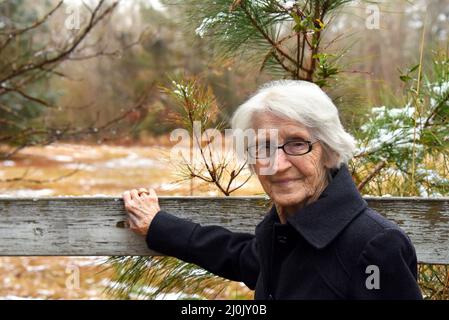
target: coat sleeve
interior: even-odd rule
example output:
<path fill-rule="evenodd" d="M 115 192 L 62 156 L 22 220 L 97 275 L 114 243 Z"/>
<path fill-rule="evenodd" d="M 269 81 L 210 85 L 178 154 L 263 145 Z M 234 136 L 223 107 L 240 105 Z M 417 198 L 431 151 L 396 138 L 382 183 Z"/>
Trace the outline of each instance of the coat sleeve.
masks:
<path fill-rule="evenodd" d="M 166 255 L 173 256 L 187 262 L 195 264 L 217 275 L 231 280 L 243 282 L 251 289 L 255 288 L 256 283 L 259 272 L 259 264 L 257 256 L 256 240 L 254 235 L 247 233 L 242 233 L 232 232 L 220 226 L 205 226 L 182 219 L 161 210 L 156 215 L 151 223 L 147 234 L 146 241 L 149 248 Z"/>
<path fill-rule="evenodd" d="M 367 244 L 359 257 L 358 262 L 352 274 L 350 282 L 350 291 L 349 298 L 354 299 L 408 300 L 422 299 L 422 295 L 419 287 L 417 283 L 417 259 L 414 247 L 408 237 L 399 229 L 387 228 L 372 238 Z"/>

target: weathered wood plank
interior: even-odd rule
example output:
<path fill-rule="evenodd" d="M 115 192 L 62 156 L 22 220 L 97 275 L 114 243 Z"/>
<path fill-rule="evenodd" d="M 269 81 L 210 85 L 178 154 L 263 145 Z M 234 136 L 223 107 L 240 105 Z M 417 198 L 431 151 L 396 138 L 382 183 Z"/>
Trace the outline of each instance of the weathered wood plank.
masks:
<path fill-rule="evenodd" d="M 57 198 L 0 198 L 0 255 L 151 255 L 155 253 L 147 249 L 143 238 L 119 226 L 126 216 L 121 198 L 105 197 L 59 197 Z M 449 199 L 395 198 L 366 198 L 371 207 L 400 225 L 408 234 L 415 245 L 420 262 L 449 264 Z M 262 197 L 160 197 L 161 208 L 180 217 L 187 218 L 206 225 L 220 225 L 235 231 L 253 232 L 256 225 L 268 210 L 268 201 Z"/>

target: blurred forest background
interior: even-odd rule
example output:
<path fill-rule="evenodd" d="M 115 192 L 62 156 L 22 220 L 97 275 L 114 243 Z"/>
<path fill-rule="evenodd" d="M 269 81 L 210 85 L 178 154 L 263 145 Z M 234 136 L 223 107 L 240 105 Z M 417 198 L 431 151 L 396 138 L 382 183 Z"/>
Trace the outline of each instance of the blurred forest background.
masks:
<path fill-rule="evenodd" d="M 358 140 L 358 152 L 351 166 L 359 189 L 366 195 L 425 196 L 447 196 L 449 192 L 449 128 L 447 120 L 449 116 L 449 4 L 448 0 L 372 1 L 200 1 L 128 0 L 114 1 L 0 0 L 0 196 L 37 196 L 102 194 L 119 196 L 123 190 L 142 186 L 155 188 L 160 195 L 230 195 L 222 191 L 220 181 L 201 179 L 202 174 L 171 167 L 167 156 L 171 145 L 170 132 L 186 123 L 181 121 L 187 104 L 208 106 L 198 117 L 209 117 L 212 121 L 201 122 L 211 127 L 229 128 L 229 115 L 261 84 L 269 80 L 285 78 L 305 78 L 319 83 L 335 101 L 345 126 Z M 0 296 L 10 298 L 179 298 L 187 297 L 249 298 L 253 295 L 239 284 L 226 282 L 173 259 L 159 259 L 112 257 L 105 264 L 112 267 L 99 274 L 98 258 L 24 258 L 1 257 Z M 449 297 L 449 269 L 443 266 L 420 265 L 421 285 L 427 298 L 440 299 Z M 256 35 L 258 23 L 266 26 L 272 39 L 296 39 L 311 50 L 309 56 L 292 43 L 281 50 L 291 50 L 300 59 L 289 61 L 280 49 L 284 42 L 266 43 L 267 36 Z M 68 266 L 80 268 L 82 276 L 81 287 L 68 289 L 65 281 Z M 148 284 L 150 265 L 155 270 L 169 270 L 170 284 Z M 260 195 L 263 191 L 252 176 L 233 195 Z M 310 8 L 328 2 L 336 6 L 319 19 L 299 5 L 311 3 Z M 184 104 L 177 98 L 178 88 L 187 88 L 196 95 Z M 254 18 L 253 30 L 244 21 L 249 16 Z M 282 11 L 278 16 L 272 13 L 273 7 Z M 302 62 L 308 58 L 311 62 L 303 68 Z M 192 289 L 199 278 L 202 285 Z M 262 10 L 258 3 L 267 4 Z M 379 25 L 372 24 L 377 17 Z"/>
<path fill-rule="evenodd" d="M 186 5 L 170 2 L 137 0 L 120 2 L 113 12 L 97 23 L 74 51 L 62 58 L 55 71 L 19 87 L 33 100 L 13 91 L 4 91 L 8 84 L 2 79 L 1 101 L 3 118 L 9 113 L 4 109 L 13 105 L 22 122 L 15 122 L 18 127 L 29 125 L 29 120 L 39 118 L 33 124 L 36 128 L 92 128 L 92 124 L 99 126 L 113 120 L 140 101 L 144 106 L 110 129 L 102 136 L 110 141 L 121 138 L 125 132 L 135 139 L 144 136 L 166 134 L 173 128 L 165 121 L 170 105 L 157 91 L 149 93 L 155 84 L 167 84 L 170 78 L 179 73 L 199 76 L 211 87 L 220 104 L 220 117 L 226 120 L 232 112 L 257 86 L 273 76 L 260 71 L 260 64 L 250 64 L 237 58 L 217 61 L 213 43 L 198 30 L 185 28 Z M 426 21 L 424 61 L 431 61 L 434 50 L 447 47 L 448 28 L 446 0 L 432 1 L 380 1 L 380 29 L 366 29 L 366 20 L 370 14 L 365 3 L 351 2 L 336 15 L 325 35 L 329 39 L 336 39 L 325 51 L 334 52 L 344 50 L 345 54 L 341 59 L 342 70 L 336 82 L 329 87 L 330 94 L 342 100 L 338 103 L 347 124 L 351 123 L 351 118 L 377 105 L 385 104 L 385 97 L 402 95 L 404 87 L 399 78 L 400 71 L 418 63 L 423 29 Z M 69 29 L 64 25 L 77 22 L 75 14 L 79 14 L 80 28 L 84 27 L 83 20 L 89 19 L 89 10 L 75 1 L 67 1 L 40 25 L 14 38 L 0 52 L 3 77 L 22 62 L 44 56 L 50 58 L 62 50 L 78 31 Z M 58 1 L 43 1 L 35 2 L 23 0 L 9 1 L 2 0 L 0 30 L 7 30 L 13 25 L 18 28 L 28 27 L 44 16 L 57 5 Z M 75 141 L 86 140 L 86 135 L 78 136 L 71 135 L 66 138 Z M 9 129 L 18 129 L 3 123 L 2 134 Z M 93 132 L 88 135 L 95 143 L 99 137 Z M 7 40 L 9 35 L 2 31 L 2 40 Z M 139 100 L 146 94 L 145 101 Z"/>

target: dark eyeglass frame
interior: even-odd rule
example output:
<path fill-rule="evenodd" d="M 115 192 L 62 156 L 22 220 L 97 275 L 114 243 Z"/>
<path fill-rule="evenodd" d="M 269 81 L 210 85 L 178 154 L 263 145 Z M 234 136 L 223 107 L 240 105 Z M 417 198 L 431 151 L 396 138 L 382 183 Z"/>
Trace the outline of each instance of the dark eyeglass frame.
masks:
<path fill-rule="evenodd" d="M 272 156 L 274 155 L 274 154 L 278 149 L 282 149 L 283 150 L 285 154 L 293 156 L 301 156 L 311 152 L 313 148 L 313 144 L 314 144 L 320 140 L 311 141 L 303 140 L 290 140 L 281 145 L 277 146 L 274 152 L 271 154 L 265 157 L 252 157 L 250 152 L 249 151 L 250 148 L 257 147 L 257 145 L 253 145 L 248 147 L 247 149 L 248 155 L 249 155 L 253 158 L 258 159 L 267 159 Z M 286 151 L 285 146 L 292 143 L 297 143 L 299 142 L 305 143 L 309 146 L 308 147 L 307 151 L 304 152 L 299 154 L 295 153 L 290 153 Z"/>

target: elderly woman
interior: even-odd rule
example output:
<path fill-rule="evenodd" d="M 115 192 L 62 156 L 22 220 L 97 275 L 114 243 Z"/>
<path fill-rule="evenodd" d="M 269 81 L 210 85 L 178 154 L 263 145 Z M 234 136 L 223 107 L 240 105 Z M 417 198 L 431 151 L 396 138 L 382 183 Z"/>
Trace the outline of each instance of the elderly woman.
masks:
<path fill-rule="evenodd" d="M 255 299 L 422 299 L 417 282 L 417 260 L 414 248 L 409 238 L 396 224 L 384 218 L 368 206 L 356 188 L 346 165 L 354 150 L 354 140 L 341 125 L 336 107 L 324 92 L 316 85 L 302 81 L 276 81 L 263 86 L 258 92 L 236 110 L 232 121 L 233 129 L 276 129 L 279 142 L 269 141 L 266 136 L 247 148 L 249 159 L 254 159 L 250 169 L 256 173 L 261 185 L 274 204 L 263 220 L 256 226 L 255 234 L 237 233 L 218 226 L 203 226 L 177 217 L 159 208 L 156 191 L 143 189 L 126 191 L 123 197 L 131 229 L 145 237 L 149 248 L 200 266 L 219 276 L 244 283 L 255 292 Z M 275 159 L 270 174 L 261 174 L 267 165 L 267 159 Z"/>

